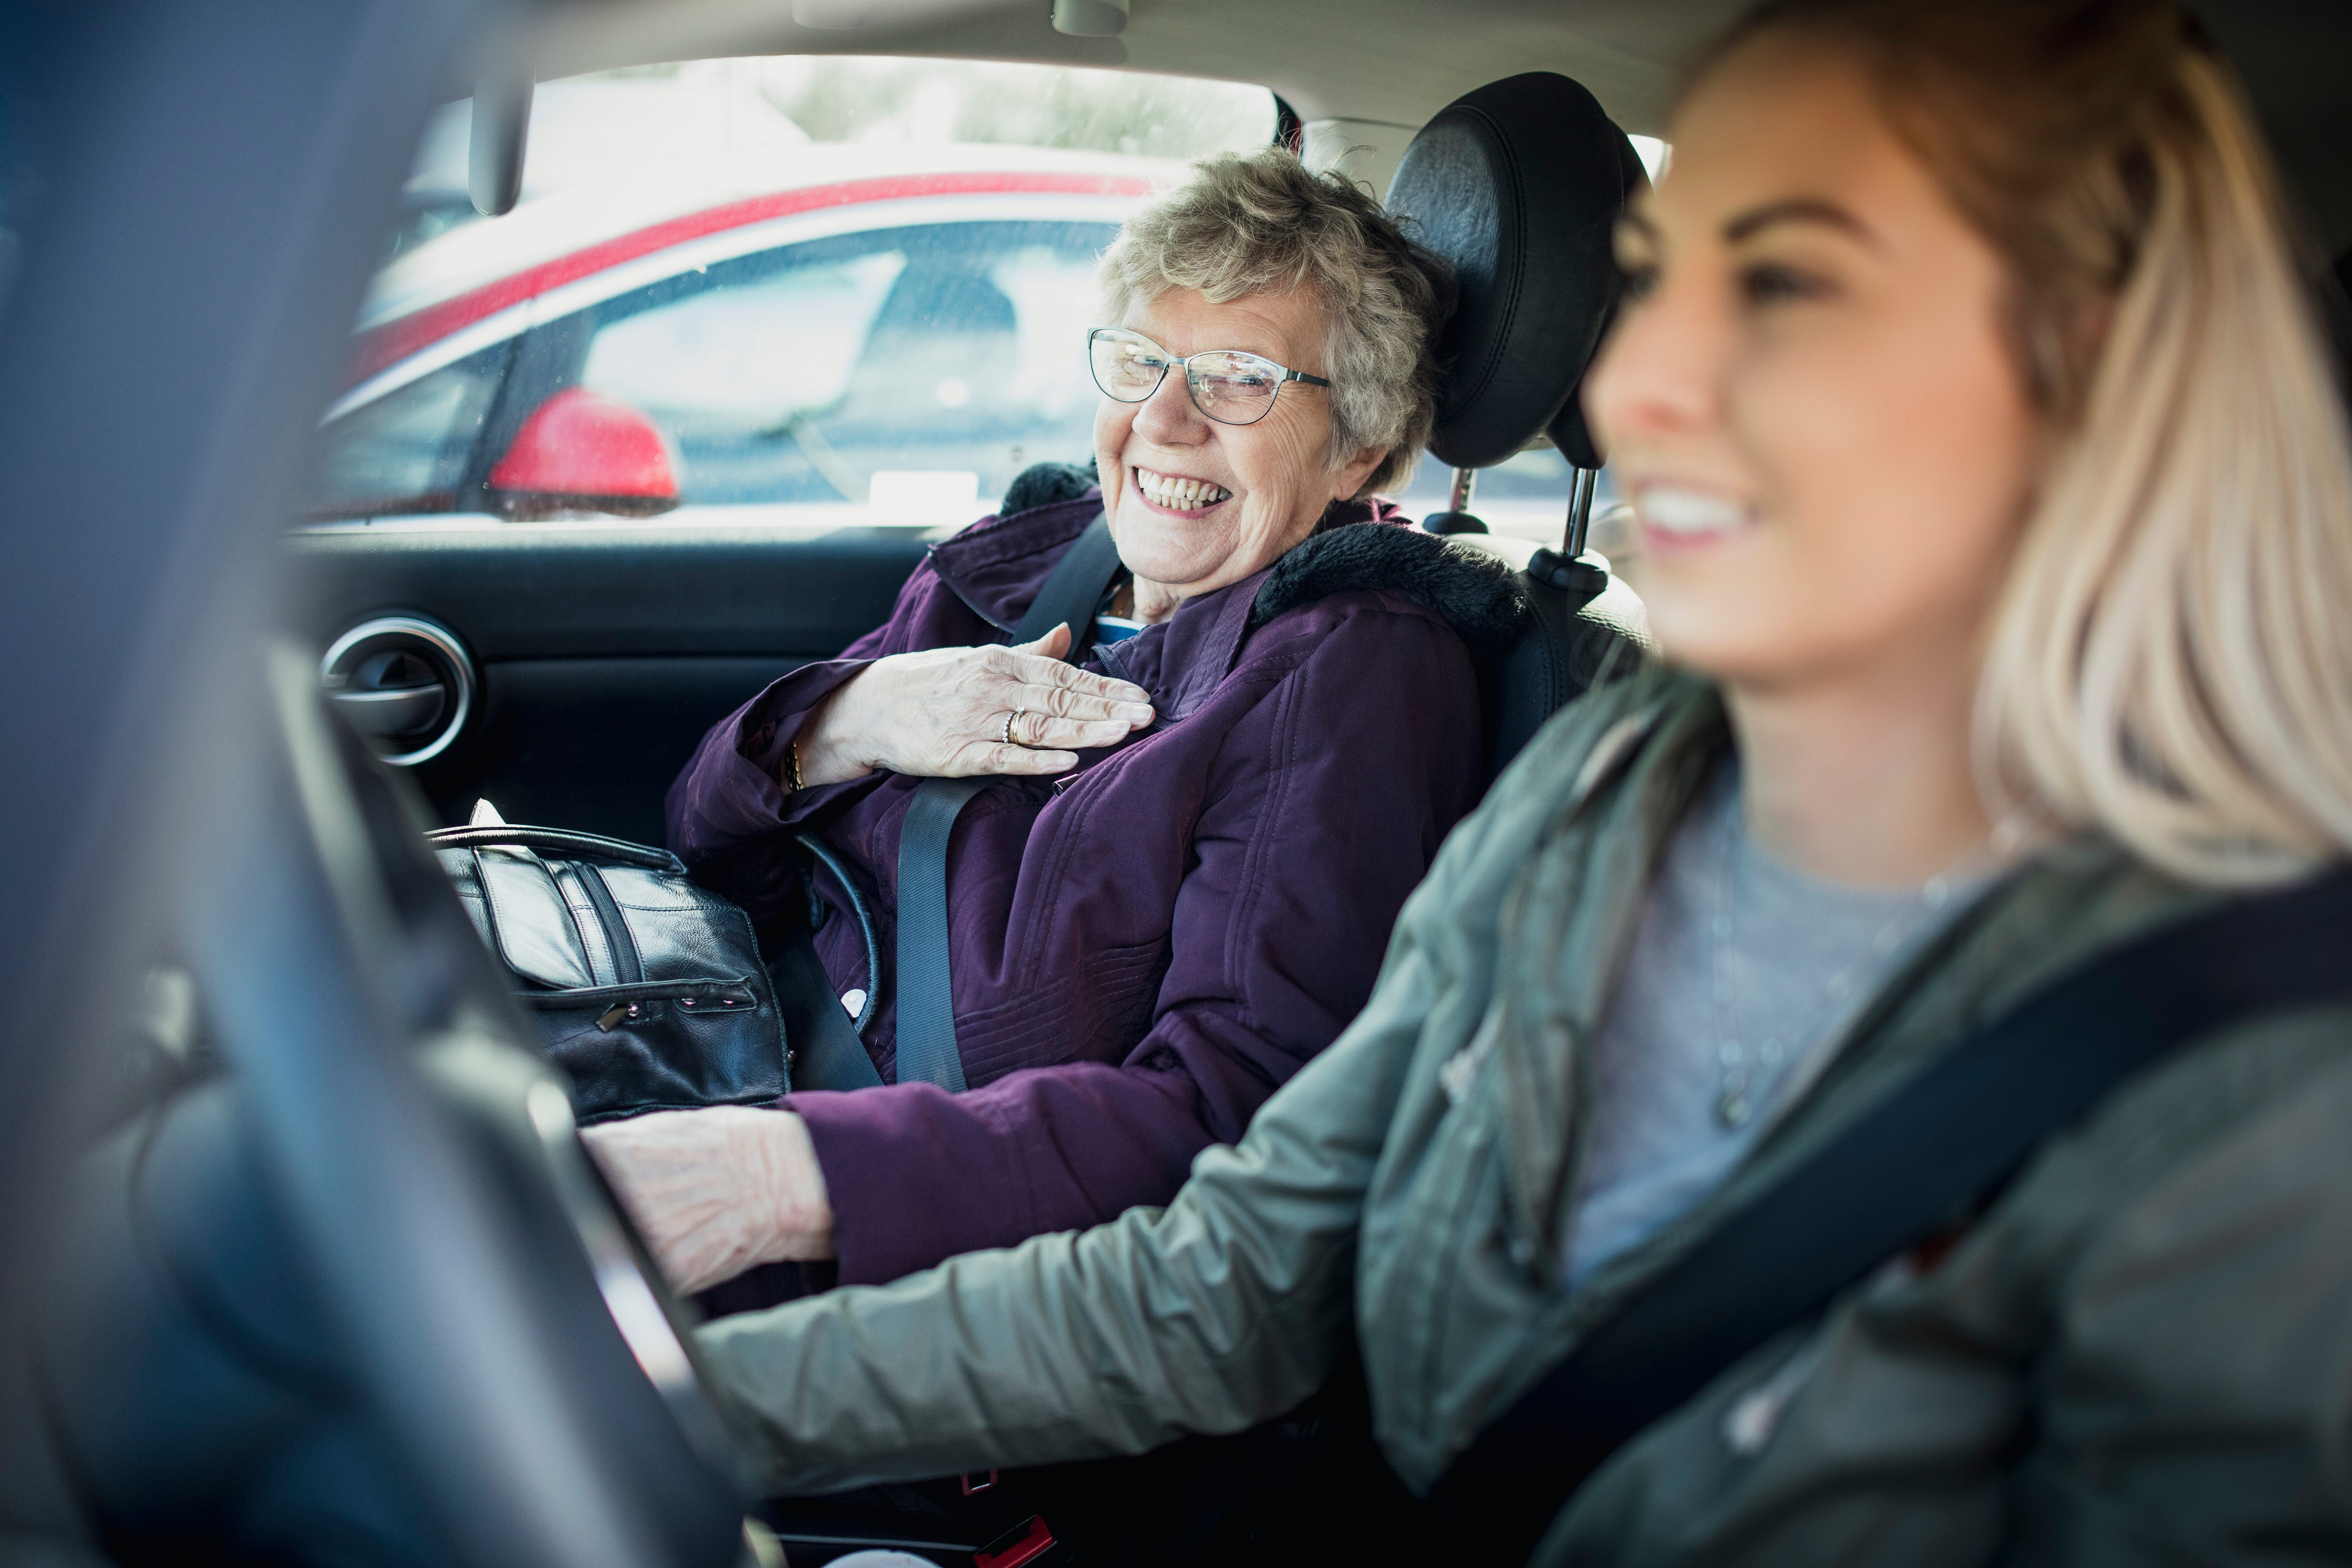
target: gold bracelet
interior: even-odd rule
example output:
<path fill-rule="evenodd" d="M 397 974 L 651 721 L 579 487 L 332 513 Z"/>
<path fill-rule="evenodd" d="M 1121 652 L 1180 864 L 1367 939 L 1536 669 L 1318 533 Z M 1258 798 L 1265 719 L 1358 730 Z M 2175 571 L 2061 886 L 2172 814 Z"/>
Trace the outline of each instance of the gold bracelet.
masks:
<path fill-rule="evenodd" d="M 788 744 L 788 753 L 790 760 L 790 793 L 799 793 L 803 787 L 802 770 L 795 740 Z"/>

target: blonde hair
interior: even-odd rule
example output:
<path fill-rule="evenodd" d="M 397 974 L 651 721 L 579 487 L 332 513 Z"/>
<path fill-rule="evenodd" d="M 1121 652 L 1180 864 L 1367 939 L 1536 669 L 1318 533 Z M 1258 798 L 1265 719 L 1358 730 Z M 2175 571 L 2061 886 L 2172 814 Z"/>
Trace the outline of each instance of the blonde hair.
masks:
<path fill-rule="evenodd" d="M 1367 447 L 1385 451 L 1358 494 L 1393 489 L 1407 480 L 1433 426 L 1439 382 L 1435 339 L 1455 299 L 1450 267 L 1408 237 L 1375 198 L 1337 173 L 1312 174 L 1286 148 L 1272 147 L 1202 160 L 1187 183 L 1158 197 L 1130 217 L 1100 265 L 1109 321 L 1124 321 L 1134 308 L 1173 288 L 1195 289 L 1213 302 L 1309 289 L 1326 331 L 1321 374 L 1330 380 L 1331 468 L 1337 470 Z"/>
<path fill-rule="evenodd" d="M 1859 49 L 1890 121 L 2008 265 L 2008 331 L 2028 387 L 2050 423 L 2050 453 L 1990 631 L 1975 713 L 1978 756 L 1989 796 L 2063 825 L 2101 828 L 2148 862 L 2199 883 L 2247 886 L 2288 879 L 2352 851 L 2352 445 L 2322 325 L 2272 163 L 2233 75 L 2170 0 L 1780 0 L 1750 14 L 1713 58 L 1760 31 L 1791 29 Z"/>

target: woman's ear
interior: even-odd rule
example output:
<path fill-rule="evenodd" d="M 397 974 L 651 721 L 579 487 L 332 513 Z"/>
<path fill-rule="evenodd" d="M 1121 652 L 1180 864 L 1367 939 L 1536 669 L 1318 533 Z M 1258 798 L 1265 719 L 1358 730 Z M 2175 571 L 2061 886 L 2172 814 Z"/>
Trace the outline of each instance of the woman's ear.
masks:
<path fill-rule="evenodd" d="M 2081 411 L 2115 319 L 2116 302 L 2111 295 L 2096 295 L 2061 306 L 2053 306 L 2035 313 L 2026 323 L 2024 348 L 2029 395 L 2044 416 L 2065 426 Z"/>
<path fill-rule="evenodd" d="M 1331 499 L 1338 500 L 1356 500 L 1371 474 L 1381 467 L 1388 456 L 1388 448 L 1366 447 L 1358 451 L 1349 460 L 1334 471 L 1331 477 Z"/>

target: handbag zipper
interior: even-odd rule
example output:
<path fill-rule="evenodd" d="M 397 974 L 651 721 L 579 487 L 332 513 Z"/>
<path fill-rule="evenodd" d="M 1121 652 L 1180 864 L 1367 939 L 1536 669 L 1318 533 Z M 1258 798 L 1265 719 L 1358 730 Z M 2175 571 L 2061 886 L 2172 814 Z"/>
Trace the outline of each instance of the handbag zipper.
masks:
<path fill-rule="evenodd" d="M 645 978 L 642 962 L 632 935 L 599 867 L 586 861 L 572 862 L 581 884 L 604 930 L 618 984 L 641 984 Z"/>

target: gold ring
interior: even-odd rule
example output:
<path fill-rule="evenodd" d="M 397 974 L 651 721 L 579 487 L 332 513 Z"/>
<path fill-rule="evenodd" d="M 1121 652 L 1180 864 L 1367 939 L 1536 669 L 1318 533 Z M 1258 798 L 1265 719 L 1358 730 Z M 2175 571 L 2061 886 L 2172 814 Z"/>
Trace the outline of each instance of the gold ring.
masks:
<path fill-rule="evenodd" d="M 1017 741 L 1014 736 L 1014 727 L 1017 720 L 1025 714 L 1026 709 L 1017 708 L 1007 714 L 1003 728 L 1003 743 L 1010 745 L 1018 745 L 1029 750 L 1024 743 Z"/>

